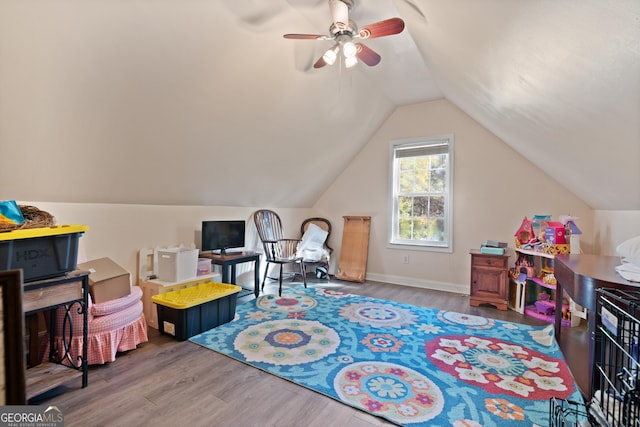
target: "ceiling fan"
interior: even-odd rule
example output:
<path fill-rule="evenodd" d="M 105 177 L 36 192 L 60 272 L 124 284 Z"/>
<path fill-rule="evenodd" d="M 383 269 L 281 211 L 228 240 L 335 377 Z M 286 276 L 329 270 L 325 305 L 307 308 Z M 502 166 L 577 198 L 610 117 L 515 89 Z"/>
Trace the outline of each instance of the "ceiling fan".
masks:
<path fill-rule="evenodd" d="M 330 35 L 304 34 L 285 34 L 283 38 L 292 39 L 334 40 L 334 45 L 323 54 L 314 64 L 314 69 L 334 64 L 341 52 L 344 59 L 345 68 L 350 68 L 356 65 L 359 60 L 370 66 L 376 66 L 381 60 L 380 55 L 361 42 L 354 42 L 354 39 L 368 39 L 397 34 L 403 32 L 405 25 L 401 18 L 391 18 L 358 28 L 354 21 L 349 19 L 349 12 L 352 8 L 355 0 L 328 0 L 332 18 L 332 23 L 329 29 Z"/>

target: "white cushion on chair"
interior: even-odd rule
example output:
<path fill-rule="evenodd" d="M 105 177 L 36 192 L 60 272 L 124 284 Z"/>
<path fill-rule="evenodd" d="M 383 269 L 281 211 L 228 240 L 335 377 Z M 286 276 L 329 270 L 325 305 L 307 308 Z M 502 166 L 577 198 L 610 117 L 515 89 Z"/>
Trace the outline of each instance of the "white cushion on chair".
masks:
<path fill-rule="evenodd" d="M 298 257 L 302 257 L 306 261 L 318 261 L 323 259 L 327 259 L 329 255 L 327 250 L 323 247 L 329 233 L 314 224 L 309 224 L 309 225 L 303 236 L 301 241 L 298 245 L 297 254 Z"/>

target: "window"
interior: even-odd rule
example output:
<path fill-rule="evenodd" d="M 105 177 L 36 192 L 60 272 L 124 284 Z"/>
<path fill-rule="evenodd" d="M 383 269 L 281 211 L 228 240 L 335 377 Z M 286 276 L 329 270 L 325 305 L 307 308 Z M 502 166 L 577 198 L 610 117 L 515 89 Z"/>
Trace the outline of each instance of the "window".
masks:
<path fill-rule="evenodd" d="M 437 250 L 451 251 L 453 150 L 453 135 L 398 141 L 391 142 L 391 167 L 392 175 L 390 245 L 406 245 Z"/>

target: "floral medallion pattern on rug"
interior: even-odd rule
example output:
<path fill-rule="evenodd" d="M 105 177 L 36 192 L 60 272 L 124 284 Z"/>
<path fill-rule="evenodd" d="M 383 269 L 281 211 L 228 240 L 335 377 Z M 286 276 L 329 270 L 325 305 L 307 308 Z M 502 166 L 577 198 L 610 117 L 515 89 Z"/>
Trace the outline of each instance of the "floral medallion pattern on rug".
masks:
<path fill-rule="evenodd" d="M 275 295 L 265 295 L 257 300 L 257 306 L 262 309 L 267 311 L 286 312 L 288 313 L 306 311 L 315 307 L 317 303 L 316 299 L 309 296 L 286 297 L 282 297 Z"/>
<path fill-rule="evenodd" d="M 426 354 L 431 363 L 458 379 L 482 387 L 486 392 L 516 396 L 542 398 L 550 399 L 552 397 L 565 398 L 572 387 L 573 377 L 561 359 L 550 358 L 534 350 L 493 338 L 480 339 L 472 336 L 446 336 L 429 341 L 425 345 Z"/>
<path fill-rule="evenodd" d="M 344 306 L 340 309 L 340 315 L 349 321 L 360 324 L 362 326 L 371 326 L 385 328 L 398 328 L 403 326 L 407 326 L 415 322 L 416 316 L 410 310 L 384 303 L 371 301 L 365 301 L 367 302 L 349 304 Z"/>
<path fill-rule="evenodd" d="M 485 427 L 548 425 L 550 396 L 582 402 L 582 398 L 564 361 L 560 350 L 549 329 L 414 306 L 338 292 L 320 287 L 306 289 L 300 286 L 286 290 L 282 296 L 264 295 L 255 300 L 237 306 L 235 320 L 191 338 L 193 342 L 387 420 L 400 425 L 420 427 L 432 426 Z"/>
<path fill-rule="evenodd" d="M 371 413 L 385 413 L 396 422 L 405 423 L 412 423 L 425 422 L 439 415 L 444 405 L 444 399 L 441 391 L 435 384 L 424 375 L 404 366 L 382 362 L 359 362 L 347 366 L 338 372 L 334 380 L 334 387 L 339 397 L 344 401 L 358 407 L 365 407 Z"/>
<path fill-rule="evenodd" d="M 270 321 L 251 326 L 239 333 L 234 342 L 235 349 L 241 352 L 247 361 L 271 363 L 283 365 L 294 365 L 319 360 L 335 352 L 340 342 L 339 336 L 333 329 L 326 327 L 317 321 L 295 320 L 286 319 Z"/>
<path fill-rule="evenodd" d="M 493 327 L 494 323 L 493 319 L 447 311 L 440 311 L 438 314 L 438 319 L 445 323 L 452 325 L 462 325 L 471 329 L 487 329 Z"/>

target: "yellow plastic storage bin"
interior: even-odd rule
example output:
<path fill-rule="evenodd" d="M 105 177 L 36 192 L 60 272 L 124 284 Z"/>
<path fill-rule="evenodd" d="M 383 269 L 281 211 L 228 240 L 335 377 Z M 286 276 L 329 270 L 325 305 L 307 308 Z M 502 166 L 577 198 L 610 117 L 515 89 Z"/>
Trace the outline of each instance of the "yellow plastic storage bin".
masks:
<path fill-rule="evenodd" d="M 159 332 L 171 335 L 180 340 L 185 340 L 195 335 L 233 320 L 237 301 L 237 295 L 242 287 L 230 284 L 211 282 L 167 293 L 152 296 L 152 301 L 156 304 L 158 317 Z"/>
<path fill-rule="evenodd" d="M 76 269 L 77 263 L 78 240 L 89 227 L 85 225 L 60 225 L 60 226 L 20 229 L 10 231 L 0 232 L 0 270 L 23 269 L 23 280 L 26 282 L 60 276 Z"/>

